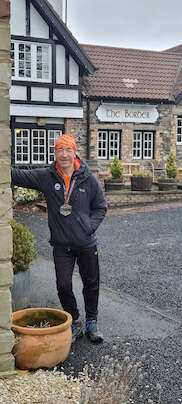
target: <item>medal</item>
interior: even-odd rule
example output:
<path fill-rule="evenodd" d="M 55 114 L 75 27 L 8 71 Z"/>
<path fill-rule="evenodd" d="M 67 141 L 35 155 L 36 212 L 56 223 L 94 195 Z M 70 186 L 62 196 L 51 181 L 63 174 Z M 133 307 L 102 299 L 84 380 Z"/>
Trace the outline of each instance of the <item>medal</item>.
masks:
<path fill-rule="evenodd" d="M 60 209 L 60 214 L 64 216 L 67 216 L 71 214 L 72 210 L 72 206 L 68 204 L 65 204 L 61 206 Z"/>
<path fill-rule="evenodd" d="M 64 203 L 60 208 L 60 214 L 64 216 L 67 216 L 71 214 L 72 212 L 72 206 L 70 205 L 69 204 L 70 197 L 73 191 L 74 186 L 76 181 L 76 179 L 74 179 L 71 184 L 70 188 L 68 192 L 65 192 L 64 197 Z"/>

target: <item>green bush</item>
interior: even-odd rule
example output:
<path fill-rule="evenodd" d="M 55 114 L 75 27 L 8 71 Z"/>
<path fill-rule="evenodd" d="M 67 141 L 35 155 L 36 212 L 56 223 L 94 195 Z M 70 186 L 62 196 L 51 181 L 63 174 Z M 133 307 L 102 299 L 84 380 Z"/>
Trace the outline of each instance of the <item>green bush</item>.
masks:
<path fill-rule="evenodd" d="M 15 186 L 14 188 L 13 197 L 15 203 L 23 203 L 35 201 L 41 200 L 43 197 L 42 193 L 36 190 L 19 187 Z"/>
<path fill-rule="evenodd" d="M 176 178 L 177 172 L 176 161 L 176 157 L 174 152 L 170 152 L 167 159 L 166 168 L 167 177 L 170 178 Z"/>
<path fill-rule="evenodd" d="M 16 273 L 20 271 L 25 271 L 28 269 L 29 265 L 36 256 L 37 255 L 37 251 L 35 239 L 31 231 L 24 225 L 19 223 L 15 220 L 12 220 L 11 223 L 13 234 L 13 253 L 12 260 L 14 273 Z"/>
<path fill-rule="evenodd" d="M 112 177 L 116 179 L 117 178 L 121 178 L 123 174 L 123 165 L 121 160 L 120 160 L 116 157 L 114 157 L 113 162 L 112 162 L 110 167 L 111 169 L 111 173 Z"/>

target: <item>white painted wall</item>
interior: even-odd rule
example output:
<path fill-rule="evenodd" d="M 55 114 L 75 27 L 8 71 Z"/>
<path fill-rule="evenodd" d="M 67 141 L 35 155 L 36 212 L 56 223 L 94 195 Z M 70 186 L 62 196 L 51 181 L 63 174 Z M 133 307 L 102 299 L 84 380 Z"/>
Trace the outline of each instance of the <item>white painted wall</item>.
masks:
<path fill-rule="evenodd" d="M 70 55 L 69 60 L 69 67 L 70 65 L 69 74 L 69 84 L 74 85 L 78 85 L 79 83 L 79 67 L 72 57 Z"/>
<path fill-rule="evenodd" d="M 65 50 L 64 46 L 60 45 L 56 45 L 56 83 L 61 84 L 65 84 Z"/>
<path fill-rule="evenodd" d="M 61 19 L 63 15 L 63 0 L 49 0 L 49 2 L 52 6 L 59 16 Z"/>
<path fill-rule="evenodd" d="M 26 13 L 25 0 L 11 0 L 11 14 L 10 23 L 11 35 L 18 35 L 25 36 L 26 34 Z"/>
<path fill-rule="evenodd" d="M 49 88 L 36 87 L 32 87 L 31 90 L 31 100 L 34 101 L 49 101 Z"/>
<path fill-rule="evenodd" d="M 27 100 L 27 90 L 25 86 L 12 86 L 10 90 L 10 99 L 13 100 Z"/>
<path fill-rule="evenodd" d="M 31 3 L 30 10 L 30 18 L 31 22 L 30 29 L 30 35 L 33 37 L 48 39 L 49 37 L 49 27 L 47 23 L 42 19 L 40 15 L 32 5 Z"/>
<path fill-rule="evenodd" d="M 77 90 L 61 89 L 54 89 L 53 94 L 53 98 L 54 102 L 63 102 L 74 103 L 78 103 L 79 99 L 78 91 Z"/>
<path fill-rule="evenodd" d="M 60 118 L 78 118 L 82 119 L 83 117 L 83 108 L 81 107 L 69 106 L 58 106 L 30 105 L 25 103 L 24 105 L 12 104 L 10 106 L 10 111 L 11 115 L 16 116 L 23 116 L 28 117 L 32 116 L 37 117 L 48 117 L 53 118 L 51 117 Z"/>

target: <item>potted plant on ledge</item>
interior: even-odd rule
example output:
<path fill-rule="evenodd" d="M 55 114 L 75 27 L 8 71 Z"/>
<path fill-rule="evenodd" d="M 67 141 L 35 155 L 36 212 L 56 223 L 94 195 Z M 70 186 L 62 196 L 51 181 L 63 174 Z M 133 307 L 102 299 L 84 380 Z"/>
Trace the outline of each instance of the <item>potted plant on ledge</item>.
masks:
<path fill-rule="evenodd" d="M 151 191 L 152 185 L 152 176 L 150 171 L 145 170 L 141 170 L 133 173 L 133 174 L 131 177 L 131 190 L 134 191 Z"/>
<path fill-rule="evenodd" d="M 174 152 L 170 152 L 167 159 L 166 166 L 166 176 L 164 177 L 159 178 L 158 182 L 159 190 L 162 191 L 176 190 L 177 189 L 177 185 L 176 178 L 177 174 L 176 157 Z"/>
<path fill-rule="evenodd" d="M 110 166 L 111 176 L 112 177 L 104 180 L 105 190 L 107 192 L 112 191 L 121 190 L 123 186 L 123 166 L 122 161 L 117 158 L 119 157 L 114 157 L 113 161 Z"/>
<path fill-rule="evenodd" d="M 27 307 L 30 303 L 30 264 L 37 255 L 37 251 L 36 242 L 34 236 L 30 230 L 24 225 L 19 223 L 15 220 L 11 220 L 11 224 L 13 235 L 13 254 L 12 258 L 13 270 L 14 274 L 13 285 L 11 289 L 12 299 L 12 305 L 13 311 Z"/>

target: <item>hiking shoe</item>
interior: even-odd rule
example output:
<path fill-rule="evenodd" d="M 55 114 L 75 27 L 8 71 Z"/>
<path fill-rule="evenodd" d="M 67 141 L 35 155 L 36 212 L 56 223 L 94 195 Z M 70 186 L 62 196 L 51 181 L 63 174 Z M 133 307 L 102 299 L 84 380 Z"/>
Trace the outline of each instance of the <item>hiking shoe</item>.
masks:
<path fill-rule="evenodd" d="M 76 342 L 75 341 L 83 336 L 83 329 L 81 320 L 78 319 L 78 320 L 73 321 L 72 326 L 72 343 Z"/>
<path fill-rule="evenodd" d="M 97 330 L 97 322 L 94 318 L 93 320 L 86 320 L 86 330 L 85 335 L 89 338 L 91 342 L 96 343 L 102 343 L 104 339 L 102 334 Z"/>

